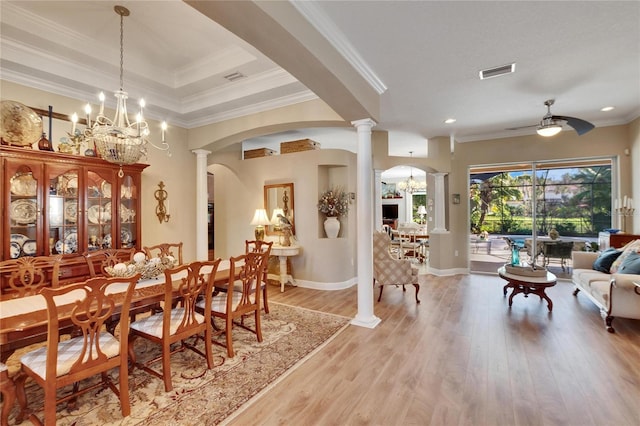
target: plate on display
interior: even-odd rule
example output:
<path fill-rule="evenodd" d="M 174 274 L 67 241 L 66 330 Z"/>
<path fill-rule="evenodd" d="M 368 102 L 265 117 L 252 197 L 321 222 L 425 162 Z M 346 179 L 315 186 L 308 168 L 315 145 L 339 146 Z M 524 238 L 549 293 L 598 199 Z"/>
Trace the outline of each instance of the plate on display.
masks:
<path fill-rule="evenodd" d="M 103 181 L 101 185 L 101 190 L 104 198 L 111 198 L 111 192 L 112 188 L 110 183 L 106 181 Z"/>
<path fill-rule="evenodd" d="M 65 202 L 64 209 L 64 219 L 67 221 L 71 223 L 76 223 L 77 221 L 77 201 L 73 200 L 70 200 Z"/>
<path fill-rule="evenodd" d="M 37 216 L 37 205 L 35 200 L 23 199 L 19 199 L 11 202 L 10 209 L 10 218 L 14 221 L 19 224 L 30 224 L 35 223 Z"/>
<path fill-rule="evenodd" d="M 103 247 L 106 248 L 111 248 L 112 246 L 112 238 L 110 234 L 109 234 L 105 236 L 103 240 Z"/>
<path fill-rule="evenodd" d="M 110 219 L 110 206 L 108 210 L 105 206 L 104 208 L 99 205 L 92 205 L 88 210 L 88 219 L 91 223 L 96 224 L 103 224 L 107 223 Z"/>
<path fill-rule="evenodd" d="M 11 241 L 10 244 L 10 258 L 14 259 L 19 257 L 22 249 L 21 245 L 17 242 L 15 241 Z"/>
<path fill-rule="evenodd" d="M 32 173 L 24 173 L 26 174 L 17 175 L 13 176 L 10 181 L 10 188 L 11 192 L 15 195 L 22 196 L 35 196 L 37 189 L 37 181 L 33 177 Z"/>
<path fill-rule="evenodd" d="M 58 192 L 60 195 L 73 196 L 77 196 L 78 184 L 78 178 L 76 173 L 69 173 L 59 177 L 58 186 Z"/>
<path fill-rule="evenodd" d="M 13 242 L 17 243 L 20 247 L 21 248 L 26 241 L 30 239 L 28 236 L 21 234 L 11 234 L 11 242 Z"/>
<path fill-rule="evenodd" d="M 55 247 L 57 253 L 69 254 L 77 252 L 77 233 L 73 232 L 66 236 L 63 242 L 61 239 L 56 242 Z"/>
<path fill-rule="evenodd" d="M 39 115 L 25 105 L 19 102 L 8 100 L 0 101 L 0 138 L 6 143 L 10 145 L 23 146 L 29 146 L 36 142 L 40 139 L 42 132 L 42 120 Z"/>
<path fill-rule="evenodd" d="M 36 240 L 28 240 L 23 244 L 22 249 L 23 253 L 28 256 L 32 256 L 36 254 L 37 248 L 37 244 Z"/>

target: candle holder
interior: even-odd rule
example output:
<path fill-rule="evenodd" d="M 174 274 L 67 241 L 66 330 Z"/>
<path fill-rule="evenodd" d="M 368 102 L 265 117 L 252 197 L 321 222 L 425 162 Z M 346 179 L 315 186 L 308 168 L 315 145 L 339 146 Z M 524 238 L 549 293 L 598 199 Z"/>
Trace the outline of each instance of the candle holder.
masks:
<path fill-rule="evenodd" d="M 633 216 L 635 211 L 635 208 L 627 206 L 623 206 L 616 209 L 617 214 L 620 216 L 621 229 L 625 234 L 627 231 L 626 227 L 627 223 L 627 217 Z"/>

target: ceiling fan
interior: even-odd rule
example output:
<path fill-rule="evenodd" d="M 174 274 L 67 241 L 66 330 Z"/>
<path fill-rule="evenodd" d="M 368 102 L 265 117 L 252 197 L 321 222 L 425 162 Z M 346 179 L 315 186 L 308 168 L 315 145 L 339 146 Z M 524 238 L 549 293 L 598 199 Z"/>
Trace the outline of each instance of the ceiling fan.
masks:
<path fill-rule="evenodd" d="M 539 124 L 533 125 L 508 128 L 505 130 L 517 130 L 532 127 L 537 127 L 537 133 L 542 136 L 547 137 L 554 136 L 562 130 L 562 127 L 559 121 L 564 121 L 576 131 L 580 135 L 587 133 L 595 127 L 592 123 L 578 118 L 565 116 L 553 115 L 550 110 L 555 101 L 553 98 L 544 102 L 544 105 L 547 106 L 547 114 L 542 119 Z"/>

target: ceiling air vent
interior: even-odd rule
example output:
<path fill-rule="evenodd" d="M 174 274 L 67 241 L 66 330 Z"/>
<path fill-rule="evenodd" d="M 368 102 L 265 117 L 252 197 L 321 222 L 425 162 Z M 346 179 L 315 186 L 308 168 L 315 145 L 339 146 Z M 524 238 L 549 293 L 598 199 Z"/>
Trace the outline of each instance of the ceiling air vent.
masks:
<path fill-rule="evenodd" d="M 495 77 L 515 72 L 515 63 L 506 65 L 479 71 L 479 75 L 481 80 Z"/>
<path fill-rule="evenodd" d="M 239 72 L 235 72 L 224 76 L 224 78 L 228 80 L 229 81 L 233 81 L 246 77 L 245 75 Z"/>

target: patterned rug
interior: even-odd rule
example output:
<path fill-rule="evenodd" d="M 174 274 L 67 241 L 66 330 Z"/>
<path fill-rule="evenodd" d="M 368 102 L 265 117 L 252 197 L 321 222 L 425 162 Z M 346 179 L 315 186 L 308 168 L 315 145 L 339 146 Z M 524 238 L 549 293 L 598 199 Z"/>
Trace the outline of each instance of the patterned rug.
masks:
<path fill-rule="evenodd" d="M 218 424 L 301 363 L 316 350 L 346 328 L 349 322 L 348 318 L 270 302 L 270 313 L 262 316 L 263 343 L 258 343 L 255 335 L 237 326 L 233 330 L 235 358 L 228 358 L 224 348 L 214 344 L 214 368 L 207 371 L 205 359 L 188 350 L 174 354 L 171 359 L 173 390 L 165 393 L 163 381 L 137 368 L 129 376 L 131 415 L 126 418 L 122 417 L 118 398 L 108 389 L 86 394 L 80 397 L 77 408 L 70 412 L 64 404 L 58 406 L 57 425 L 166 425 L 170 424 L 189 425 L 213 425 Z M 43 389 L 28 380 L 26 389 L 29 405 L 42 420 Z M 135 349 L 140 361 L 160 355 L 160 347 L 139 338 L 135 343 Z M 18 352 L 9 359 L 10 371 L 18 369 Z M 10 418 L 10 424 L 18 411 L 15 407 Z M 253 319 L 244 321 L 249 326 L 253 326 Z M 113 378 L 117 380 L 117 373 L 113 372 Z M 160 370 L 159 363 L 153 366 Z"/>

